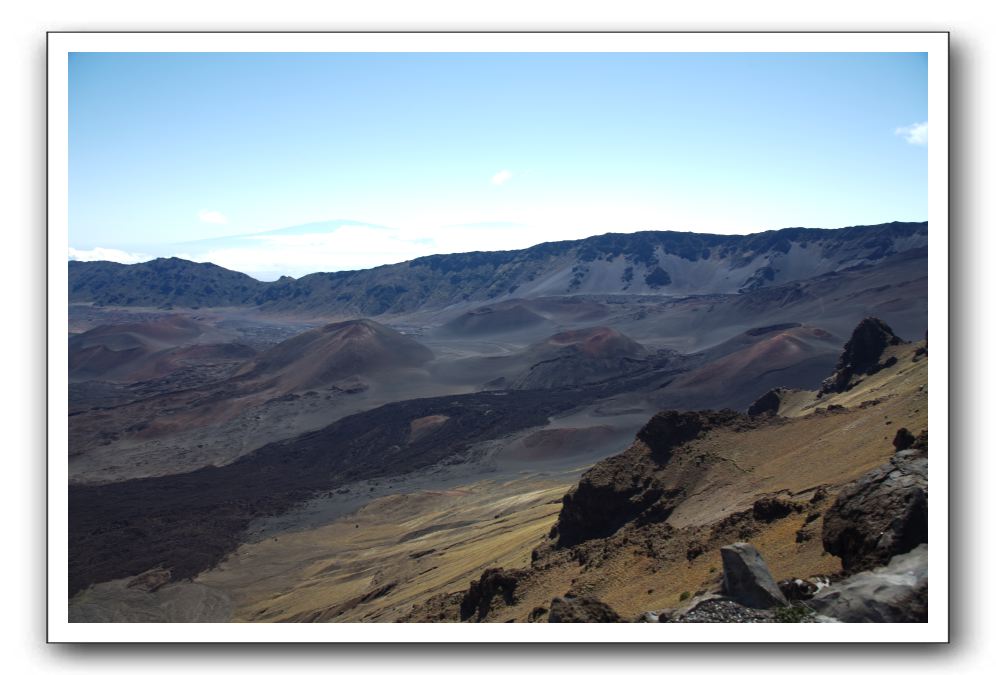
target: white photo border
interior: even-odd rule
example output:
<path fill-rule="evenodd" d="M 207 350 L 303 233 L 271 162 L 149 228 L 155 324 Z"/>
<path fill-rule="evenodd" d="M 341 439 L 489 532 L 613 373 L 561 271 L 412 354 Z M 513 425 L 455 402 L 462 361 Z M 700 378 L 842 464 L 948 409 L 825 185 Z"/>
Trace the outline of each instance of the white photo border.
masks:
<path fill-rule="evenodd" d="M 729 643 L 782 642 L 908 643 L 949 641 L 949 380 L 949 277 L 948 32 L 448 32 L 52 32 L 48 34 L 47 87 L 48 352 L 47 483 L 48 515 L 47 547 L 48 563 L 47 623 L 49 642 L 102 643 L 300 643 L 315 642 L 376 643 L 495 642 L 596 643 L 632 642 Z M 68 209 L 68 55 L 73 52 L 919 52 L 928 54 L 928 117 L 932 133 L 928 153 L 928 202 L 929 242 L 928 327 L 932 357 L 929 363 L 929 426 L 932 438 L 929 526 L 931 575 L 929 621 L 921 624 L 527 624 L 207 624 L 69 623 L 68 618 L 68 427 L 67 287 Z"/>

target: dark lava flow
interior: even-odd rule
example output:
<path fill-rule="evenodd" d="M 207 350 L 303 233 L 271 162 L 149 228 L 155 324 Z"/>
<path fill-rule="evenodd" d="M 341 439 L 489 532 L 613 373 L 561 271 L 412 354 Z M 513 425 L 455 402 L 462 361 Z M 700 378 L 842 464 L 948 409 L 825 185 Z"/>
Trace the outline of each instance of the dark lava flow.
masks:
<path fill-rule="evenodd" d="M 581 388 L 489 392 L 402 401 L 349 416 L 320 430 L 267 445 L 227 466 L 201 468 L 193 472 L 100 485 L 72 485 L 69 489 L 69 596 L 95 583 L 135 575 L 159 565 L 171 570 L 173 579 L 189 578 L 216 565 L 239 544 L 244 529 L 255 518 L 280 514 L 312 496 L 353 481 L 404 474 L 443 461 L 463 462 L 472 443 L 500 438 L 525 428 L 545 425 L 549 417 L 633 386 L 646 386 L 675 371 L 663 372 L 652 367 L 632 379 Z M 426 435 L 409 440 L 411 421 L 429 415 L 447 415 L 446 422 Z"/>

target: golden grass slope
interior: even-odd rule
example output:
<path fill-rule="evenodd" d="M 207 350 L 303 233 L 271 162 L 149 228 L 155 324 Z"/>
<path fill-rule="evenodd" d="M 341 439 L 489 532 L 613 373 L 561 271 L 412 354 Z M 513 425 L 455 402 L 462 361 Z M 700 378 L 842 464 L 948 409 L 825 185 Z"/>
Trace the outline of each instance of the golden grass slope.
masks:
<path fill-rule="evenodd" d="M 376 500 L 357 512 L 316 529 L 284 534 L 256 543 L 243 545 L 218 567 L 199 576 L 196 582 L 227 594 L 233 604 L 233 621 L 395 621 L 434 594 L 458 592 L 489 566 L 520 567 L 529 563 L 531 549 L 547 534 L 559 511 L 559 499 L 570 486 L 570 478 L 557 480 L 526 478 L 512 481 L 485 481 L 454 489 L 393 495 Z"/>

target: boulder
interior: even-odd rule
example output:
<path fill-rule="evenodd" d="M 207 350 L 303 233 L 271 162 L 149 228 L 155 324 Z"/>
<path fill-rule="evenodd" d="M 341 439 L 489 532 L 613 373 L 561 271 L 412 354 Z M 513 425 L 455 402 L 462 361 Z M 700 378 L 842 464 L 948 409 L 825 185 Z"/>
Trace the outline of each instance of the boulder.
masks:
<path fill-rule="evenodd" d="M 805 603 L 819 614 L 843 622 L 861 623 L 866 622 L 925 622 L 927 617 L 928 568 L 927 561 L 928 545 L 922 544 L 909 552 L 893 557 L 889 565 L 858 573 L 838 583 L 823 589 Z"/>
<path fill-rule="evenodd" d="M 893 441 L 893 445 L 897 452 L 911 448 L 917 439 L 907 428 L 903 427 L 898 430 Z"/>
<path fill-rule="evenodd" d="M 913 446 L 897 453 L 885 464 L 867 473 L 841 490 L 835 502 L 824 515 L 822 535 L 824 550 L 841 558 L 844 571 L 850 574 L 866 570 L 886 563 L 895 555 L 905 553 L 927 541 L 927 438 L 924 432 L 913 442 Z"/>
<path fill-rule="evenodd" d="M 577 597 L 556 597 L 551 601 L 548 623 L 619 623 L 623 621 L 619 615 L 607 604 L 595 598 L 588 596 L 581 596 Z"/>
<path fill-rule="evenodd" d="M 753 545 L 743 542 L 721 547 L 721 553 L 723 568 L 723 593 L 738 603 L 749 608 L 762 609 L 787 605 L 788 601 L 773 578 L 761 555 Z"/>

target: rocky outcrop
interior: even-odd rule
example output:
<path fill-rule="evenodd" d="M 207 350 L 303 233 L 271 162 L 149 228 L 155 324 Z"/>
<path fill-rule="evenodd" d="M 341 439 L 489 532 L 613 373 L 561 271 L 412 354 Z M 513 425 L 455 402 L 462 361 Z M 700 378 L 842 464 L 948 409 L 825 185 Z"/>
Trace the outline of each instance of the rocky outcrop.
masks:
<path fill-rule="evenodd" d="M 515 604 L 515 591 L 519 583 L 528 573 L 523 570 L 505 570 L 501 568 L 489 568 L 483 572 L 479 580 L 471 582 L 469 589 L 465 592 L 460 605 L 460 619 L 464 621 L 471 619 L 479 621 L 484 620 L 493 609 L 494 603 L 499 602 L 507 606 Z"/>
<path fill-rule="evenodd" d="M 623 622 L 622 618 L 607 604 L 595 598 L 588 596 L 578 597 L 555 597 L 551 602 L 548 619 L 548 623 L 618 623 Z"/>
<path fill-rule="evenodd" d="M 687 412 L 667 411 L 655 415 L 638 434 L 638 442 L 621 454 L 603 460 L 586 472 L 576 486 L 564 496 L 560 516 L 551 533 L 560 547 L 572 546 L 585 541 L 609 536 L 625 524 L 639 517 L 659 522 L 665 520 L 682 492 L 680 488 L 668 487 L 661 475 L 661 469 L 667 465 L 675 449 L 692 440 L 708 429 L 733 423 L 747 423 L 750 419 L 731 411 L 713 411 Z"/>
<path fill-rule="evenodd" d="M 781 395 L 784 390 L 780 388 L 770 390 L 755 401 L 747 408 L 747 414 L 752 417 L 767 415 L 776 415 L 781 407 Z"/>
<path fill-rule="evenodd" d="M 804 505 L 778 496 L 766 496 L 757 500 L 753 505 L 752 510 L 754 518 L 759 522 L 770 523 L 785 517 L 793 513 L 801 512 L 804 508 Z"/>
<path fill-rule="evenodd" d="M 922 544 L 908 553 L 893 557 L 887 566 L 859 573 L 820 591 L 806 604 L 820 614 L 844 622 L 923 622 L 927 620 L 928 608 L 927 598 L 928 588 L 928 545 Z"/>
<path fill-rule="evenodd" d="M 723 591 L 725 595 L 744 606 L 756 609 L 765 609 L 776 606 L 783 606 L 789 603 L 772 576 L 760 554 L 753 545 L 744 542 L 722 547 L 720 551 L 723 565 Z"/>
<path fill-rule="evenodd" d="M 610 458 L 598 464 L 586 473 L 575 487 L 564 496 L 563 505 L 556 524 L 551 531 L 551 537 L 556 538 L 558 547 L 568 547 L 593 539 L 610 536 L 622 526 L 649 510 L 670 494 L 653 476 L 653 470 L 642 470 L 647 461 L 646 457 L 640 457 L 638 452 L 631 448 L 621 455 Z"/>
<path fill-rule="evenodd" d="M 872 374 L 892 364 L 888 361 L 879 362 L 887 347 L 904 343 L 886 323 L 876 318 L 869 317 L 862 320 L 855 329 L 845 347 L 832 375 L 822 382 L 820 394 L 827 394 L 845 391 L 851 387 L 855 376 L 865 374 Z"/>
<path fill-rule="evenodd" d="M 919 545 L 927 542 L 927 434 L 923 431 L 908 449 L 901 450 L 885 464 L 871 471 L 842 489 L 835 502 L 824 516 L 822 537 L 825 550 L 841 558 L 845 572 L 854 573 L 887 563 L 895 555 L 906 553 Z"/>
<path fill-rule="evenodd" d="M 636 437 L 650 449 L 655 459 L 662 465 L 669 460 L 673 449 L 698 437 L 703 431 L 735 422 L 743 416 L 730 410 L 716 411 L 683 412 L 672 410 L 657 413 L 638 433 Z"/>

